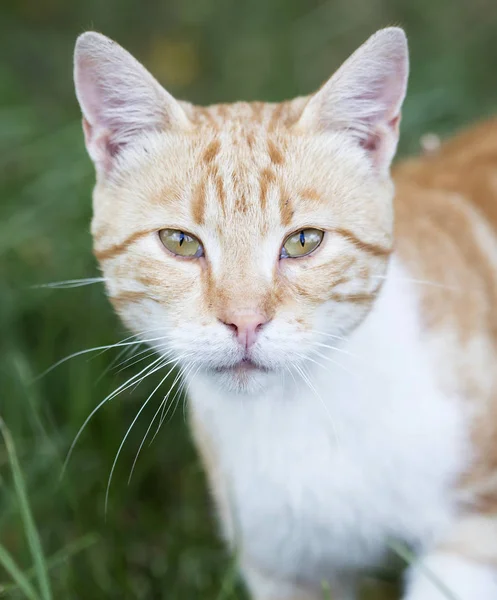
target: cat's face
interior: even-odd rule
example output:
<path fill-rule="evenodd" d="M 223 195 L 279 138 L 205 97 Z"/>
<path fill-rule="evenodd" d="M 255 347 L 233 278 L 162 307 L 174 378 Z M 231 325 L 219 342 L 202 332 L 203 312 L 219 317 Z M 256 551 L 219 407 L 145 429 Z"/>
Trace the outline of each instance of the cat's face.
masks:
<path fill-rule="evenodd" d="M 281 104 L 243 103 L 200 108 L 174 101 L 124 50 L 95 33 L 81 36 L 76 59 L 76 84 L 84 114 L 87 146 L 97 166 L 98 182 L 95 189 L 93 231 L 96 255 L 106 278 L 109 298 L 128 327 L 150 340 L 161 351 L 208 373 L 231 390 L 258 390 L 281 377 L 281 373 L 317 362 L 324 343 L 335 346 L 363 320 L 380 289 L 392 246 L 392 187 L 387 170 L 396 145 L 399 108 L 406 87 L 405 37 L 397 30 L 384 30 L 382 45 L 373 36 L 315 96 Z M 374 81 L 364 90 L 364 69 L 353 75 L 367 58 Z"/>

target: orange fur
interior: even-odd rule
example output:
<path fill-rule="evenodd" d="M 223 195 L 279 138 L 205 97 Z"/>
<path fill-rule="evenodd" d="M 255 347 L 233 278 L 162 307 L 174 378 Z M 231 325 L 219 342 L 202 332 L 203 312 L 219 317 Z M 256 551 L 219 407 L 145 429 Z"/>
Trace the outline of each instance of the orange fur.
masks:
<path fill-rule="evenodd" d="M 404 37 L 397 31 L 389 30 L 369 45 L 380 58 L 361 67 L 366 45 L 348 63 L 357 86 L 385 56 L 389 59 L 385 86 L 388 106 L 368 112 L 369 88 L 347 98 L 347 70 L 343 68 L 313 96 L 278 103 L 246 102 L 199 107 L 172 99 L 119 50 L 116 56 L 136 78 L 146 78 L 150 93 L 129 92 L 134 104 L 113 146 L 108 129 L 95 138 L 95 127 L 86 122 L 87 144 L 97 167 L 98 181 L 94 194 L 93 235 L 96 255 L 104 272 L 111 301 L 125 322 L 138 332 L 160 321 L 174 331 L 195 323 L 201 333 L 232 324 L 231 316 L 238 311 L 258 315 L 263 323 L 275 321 L 303 340 L 315 333 L 315 312 L 325 308 L 339 320 L 339 340 L 359 327 L 380 296 L 393 253 L 405 266 L 416 291 L 425 348 L 444 344 L 435 384 L 444 397 L 462 398 L 471 435 L 468 461 L 454 488 L 460 520 L 438 545 L 439 551 L 493 566 L 497 565 L 497 547 L 485 530 L 495 532 L 497 493 L 497 120 L 483 123 L 417 158 L 398 163 L 390 177 L 389 164 L 395 149 L 407 64 L 401 51 Z M 193 411 L 191 425 L 228 538 L 233 539 L 228 480 L 220 466 L 215 441 Z M 171 254 L 161 246 L 157 232 L 166 227 L 190 233 L 203 243 L 205 254 L 191 261 Z M 317 226 L 325 232 L 322 243 L 312 255 L 285 261 L 280 248 L 290 234 Z M 136 132 L 136 102 L 145 104 L 148 129 L 137 134 L 137 142 L 116 158 L 110 154 Z M 106 41 L 90 40 L 88 52 L 112 52 L 116 49 Z M 195 346 L 198 338 L 191 337 L 173 348 L 178 354 Z M 356 102 L 356 109 L 367 113 L 349 123 L 347 109 Z M 315 597 L 298 586 L 284 598 Z M 160 110 L 147 104 L 155 93 L 162 103 Z M 111 126 L 120 114 L 113 104 L 108 117 Z M 370 132 L 371 120 L 383 114 L 377 129 Z M 76 75 L 83 89 L 84 73 Z"/>
<path fill-rule="evenodd" d="M 431 333 L 450 326 L 460 347 L 458 363 L 453 372 L 454 378 L 474 404 L 473 444 L 476 449 L 475 461 L 461 482 L 465 489 L 475 490 L 468 498 L 474 509 L 493 515 L 497 508 L 497 378 L 492 372 L 497 361 L 497 272 L 488 255 L 488 248 L 475 230 L 475 223 L 482 219 L 497 234 L 497 120 L 491 120 L 463 132 L 443 145 L 436 154 L 400 162 L 394 170 L 395 184 L 396 244 L 399 252 L 409 264 L 415 278 L 436 282 L 437 286 L 419 285 L 423 302 L 425 323 Z M 482 377 L 481 368 L 464 355 L 470 340 L 476 335 L 484 341 L 487 353 L 485 367 L 489 371 Z"/>

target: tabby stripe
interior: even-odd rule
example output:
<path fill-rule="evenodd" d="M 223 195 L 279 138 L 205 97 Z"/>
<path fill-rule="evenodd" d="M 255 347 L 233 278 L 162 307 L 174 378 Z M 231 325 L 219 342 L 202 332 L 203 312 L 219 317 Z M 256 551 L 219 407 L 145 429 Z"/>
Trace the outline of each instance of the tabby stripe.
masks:
<path fill-rule="evenodd" d="M 262 122 L 262 118 L 263 112 L 265 106 L 263 102 L 253 102 L 250 104 L 252 111 L 252 121 L 257 122 L 261 123 Z"/>
<path fill-rule="evenodd" d="M 374 292 L 367 294 L 369 293 L 345 294 L 332 294 L 329 299 L 336 302 L 360 303 L 359 304 L 372 301 L 376 296 L 376 292 Z"/>
<path fill-rule="evenodd" d="M 288 102 L 281 102 L 274 107 L 273 113 L 269 122 L 267 129 L 270 132 L 274 131 L 281 121 L 282 115 L 286 112 L 288 112 L 287 107 Z"/>
<path fill-rule="evenodd" d="M 153 230 L 139 231 L 134 233 L 129 236 L 122 242 L 111 246 L 102 250 L 94 250 L 94 254 L 98 261 L 107 260 L 116 256 L 117 256 L 127 250 L 129 246 L 142 237 L 147 235 L 156 231 L 156 229 L 151 229 Z"/>
<path fill-rule="evenodd" d="M 271 139 L 268 139 L 267 143 L 268 145 L 268 151 L 270 159 L 273 164 L 282 164 L 284 161 L 284 157 L 281 151 Z"/>
<path fill-rule="evenodd" d="M 361 240 L 354 235 L 351 231 L 342 228 L 338 228 L 333 231 L 350 241 L 354 246 L 360 250 L 364 251 L 374 256 L 388 256 L 392 251 L 391 247 L 387 248 L 376 244 L 372 244 Z"/>
<path fill-rule="evenodd" d="M 260 202 L 262 211 L 265 211 L 267 206 L 268 192 L 269 186 L 274 184 L 276 180 L 276 176 L 271 169 L 266 168 L 262 170 L 261 174 L 260 183 Z"/>
<path fill-rule="evenodd" d="M 140 301 L 148 297 L 145 292 L 131 291 L 122 291 L 115 295 L 109 297 L 110 301 L 111 301 L 115 308 L 128 305 L 128 304 Z"/>
<path fill-rule="evenodd" d="M 218 170 L 214 168 L 211 172 L 211 176 L 213 177 L 215 186 L 217 191 L 218 199 L 224 215 L 226 216 L 226 194 L 224 186 L 224 182 Z"/>
<path fill-rule="evenodd" d="M 202 158 L 204 163 L 208 164 L 212 163 L 215 158 L 219 152 L 220 148 L 220 144 L 219 140 L 212 140 L 207 147 L 204 152 Z"/>
<path fill-rule="evenodd" d="M 205 179 L 202 179 L 195 189 L 193 196 L 192 203 L 192 215 L 195 222 L 200 225 L 204 224 L 205 215 L 206 193 L 206 183 Z"/>
<path fill-rule="evenodd" d="M 290 202 L 290 195 L 284 189 L 280 189 L 279 205 L 281 221 L 284 226 L 288 227 L 290 224 L 294 214 L 293 208 Z"/>

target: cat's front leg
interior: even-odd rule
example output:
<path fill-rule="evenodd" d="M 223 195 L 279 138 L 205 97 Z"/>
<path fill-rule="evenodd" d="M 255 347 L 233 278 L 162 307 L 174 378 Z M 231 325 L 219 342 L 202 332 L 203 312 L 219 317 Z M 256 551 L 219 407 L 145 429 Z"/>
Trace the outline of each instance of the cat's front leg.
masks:
<path fill-rule="evenodd" d="M 474 516 L 462 520 L 452 532 L 450 539 L 440 545 L 430 553 L 420 559 L 419 563 L 412 566 L 408 573 L 406 593 L 402 600 L 497 600 L 497 519 L 493 517 Z"/>
<path fill-rule="evenodd" d="M 357 590 L 354 579 L 344 578 L 335 579 L 329 586 L 329 592 L 323 590 L 322 586 L 312 587 L 304 587 L 293 582 L 286 581 L 274 576 L 268 574 L 257 568 L 252 564 L 246 562 L 242 564 L 242 572 L 251 596 L 252 600 L 328 600 L 329 596 L 334 600 L 357 600 Z"/>

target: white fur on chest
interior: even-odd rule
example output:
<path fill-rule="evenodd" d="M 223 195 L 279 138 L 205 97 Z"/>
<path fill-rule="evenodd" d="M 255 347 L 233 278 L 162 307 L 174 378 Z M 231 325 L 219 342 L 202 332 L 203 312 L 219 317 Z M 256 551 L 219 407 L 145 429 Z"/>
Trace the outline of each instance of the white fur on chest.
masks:
<path fill-rule="evenodd" d="M 412 293 L 405 281 L 406 273 L 394 263 L 381 297 L 373 311 L 344 347 L 353 355 L 331 354 L 342 366 L 326 362 L 326 369 L 312 365 L 311 379 L 317 393 L 312 393 L 305 383 L 287 378 L 284 386 L 258 398 L 225 395 L 201 379 L 192 384 L 191 399 L 196 412 L 215 447 L 220 471 L 226 480 L 234 530 L 226 534 L 241 541 L 244 553 L 259 566 L 280 576 L 313 580 L 327 576 L 335 570 L 369 569 L 383 564 L 391 540 L 401 540 L 419 547 L 441 534 L 449 523 L 454 508 L 452 484 L 462 467 L 465 452 L 463 418 L 459 399 L 446 397 L 437 386 L 437 359 L 420 339 L 420 328 Z"/>

